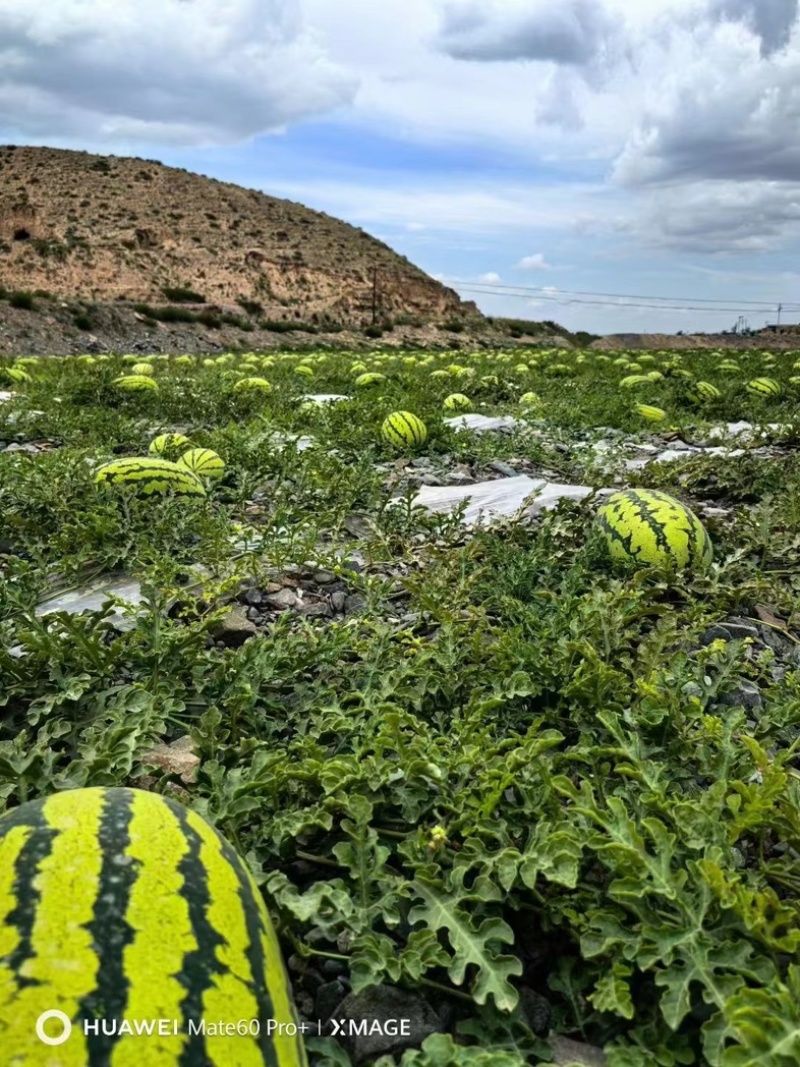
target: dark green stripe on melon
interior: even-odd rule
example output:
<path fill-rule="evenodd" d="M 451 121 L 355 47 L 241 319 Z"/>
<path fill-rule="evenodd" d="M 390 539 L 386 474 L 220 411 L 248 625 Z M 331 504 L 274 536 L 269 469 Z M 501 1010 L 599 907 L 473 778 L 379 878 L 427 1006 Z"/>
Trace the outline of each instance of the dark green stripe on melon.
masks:
<path fill-rule="evenodd" d="M 129 979 L 124 967 L 124 948 L 133 941 L 133 931 L 125 919 L 131 889 L 136 879 L 136 865 L 125 861 L 130 839 L 128 832 L 132 814 L 131 803 L 134 794 L 128 793 L 124 800 L 116 791 L 114 797 L 106 795 L 102 808 L 98 846 L 102 853 L 102 863 L 93 919 L 88 927 L 94 940 L 99 963 L 96 989 L 81 1001 L 79 1018 L 83 1020 L 121 1019 L 124 1015 L 128 997 Z M 88 1044 L 90 1067 L 102 1067 L 109 1062 L 113 1048 L 122 1036 L 118 1034 L 103 1034 L 101 1025 Z"/>

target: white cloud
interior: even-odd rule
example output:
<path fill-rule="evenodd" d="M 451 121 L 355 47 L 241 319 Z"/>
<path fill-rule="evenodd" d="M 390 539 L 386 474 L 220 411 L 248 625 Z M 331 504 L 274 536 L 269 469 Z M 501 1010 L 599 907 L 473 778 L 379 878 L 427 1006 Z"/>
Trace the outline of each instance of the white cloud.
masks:
<path fill-rule="evenodd" d="M 455 58 L 473 60 L 536 60 L 581 66 L 595 62 L 610 45 L 617 32 L 617 25 L 598 0 L 445 0 L 439 39 L 441 49 Z"/>
<path fill-rule="evenodd" d="M 501 278 L 499 274 L 495 272 L 489 272 L 482 274 L 478 277 L 478 281 L 487 284 L 497 284 L 501 282 Z"/>
<path fill-rule="evenodd" d="M 0 125 L 24 135 L 113 141 L 126 139 L 178 144 L 235 143 L 311 116 L 323 114 L 354 98 L 358 79 L 329 59 L 301 19 L 299 0 L 197 0 L 52 0 L 44 5 L 23 0 L 0 0 Z"/>
<path fill-rule="evenodd" d="M 516 265 L 517 269 L 528 270 L 540 270 L 549 269 L 550 265 L 546 262 L 543 253 L 536 253 L 534 254 L 525 256 L 520 259 Z"/>

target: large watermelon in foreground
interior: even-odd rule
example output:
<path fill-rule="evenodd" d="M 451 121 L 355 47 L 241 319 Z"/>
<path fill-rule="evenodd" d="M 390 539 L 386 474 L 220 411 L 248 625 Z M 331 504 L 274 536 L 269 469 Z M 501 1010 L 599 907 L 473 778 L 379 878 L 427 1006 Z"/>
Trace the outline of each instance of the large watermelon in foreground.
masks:
<path fill-rule="evenodd" d="M 612 558 L 668 569 L 680 569 L 689 568 L 701 571 L 707 570 L 713 558 L 713 547 L 706 529 L 694 513 L 679 501 L 659 490 L 631 489 L 613 494 L 598 511 L 598 522 L 606 537 Z"/>
<path fill-rule="evenodd" d="M 307 1062 L 275 933 L 260 893 L 250 873 L 229 843 L 197 814 L 160 794 L 124 788 L 83 788 L 26 803 L 0 817 L 0 1043 L 3 1064 L 28 1067 L 306 1067 Z M 141 1026 L 156 1020 L 155 1031 L 142 1033 Z"/>

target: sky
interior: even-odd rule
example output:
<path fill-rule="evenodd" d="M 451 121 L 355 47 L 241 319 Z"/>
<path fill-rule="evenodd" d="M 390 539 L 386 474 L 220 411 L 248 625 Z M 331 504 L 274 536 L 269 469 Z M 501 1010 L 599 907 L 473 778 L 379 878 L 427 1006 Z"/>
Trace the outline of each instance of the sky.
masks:
<path fill-rule="evenodd" d="M 589 332 L 715 332 L 744 321 L 755 330 L 775 321 L 800 322 L 800 35 L 800 0 L 47 0 L 0 0 L 0 143 L 43 145 L 149 158 L 305 204 L 364 228 L 491 315 L 550 321 Z"/>

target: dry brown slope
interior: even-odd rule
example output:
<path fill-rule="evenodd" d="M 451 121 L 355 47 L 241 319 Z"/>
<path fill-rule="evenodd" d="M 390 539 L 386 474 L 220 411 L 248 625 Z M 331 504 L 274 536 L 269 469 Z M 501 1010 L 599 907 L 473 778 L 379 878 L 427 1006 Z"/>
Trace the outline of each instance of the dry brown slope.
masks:
<path fill-rule="evenodd" d="M 121 299 L 164 304 L 164 287 L 188 287 L 215 305 L 233 306 L 238 298 L 259 302 L 266 318 L 361 324 L 371 320 L 375 293 L 378 317 L 416 316 L 423 320 L 480 315 L 475 308 L 376 239 L 349 224 L 296 203 L 146 160 L 39 147 L 0 146 L 0 284 L 8 289 L 43 290 L 66 297 L 84 297 L 100 302 Z"/>

